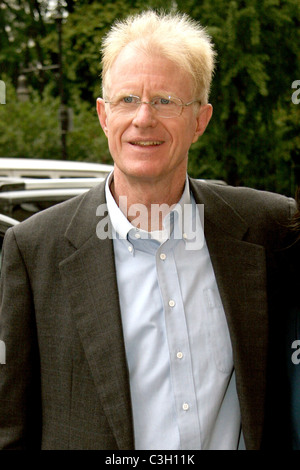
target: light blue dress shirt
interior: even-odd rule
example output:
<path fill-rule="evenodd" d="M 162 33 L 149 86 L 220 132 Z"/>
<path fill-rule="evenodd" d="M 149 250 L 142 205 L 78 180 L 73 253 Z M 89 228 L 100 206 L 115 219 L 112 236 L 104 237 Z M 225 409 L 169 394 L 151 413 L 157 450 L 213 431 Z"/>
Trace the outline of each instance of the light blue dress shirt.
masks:
<path fill-rule="evenodd" d="M 165 232 L 151 235 L 135 228 L 120 211 L 108 187 L 114 174 L 110 174 L 106 187 L 107 210 L 112 223 L 115 259 L 126 354 L 129 372 L 134 425 L 135 449 L 161 450 L 236 449 L 240 446 L 241 428 L 240 412 L 235 383 L 231 343 L 226 320 L 208 250 L 204 239 L 203 224 L 195 201 L 189 190 L 189 183 L 187 178 L 184 192 L 177 206 L 164 219 Z M 195 227 L 198 233 L 195 239 Z"/>

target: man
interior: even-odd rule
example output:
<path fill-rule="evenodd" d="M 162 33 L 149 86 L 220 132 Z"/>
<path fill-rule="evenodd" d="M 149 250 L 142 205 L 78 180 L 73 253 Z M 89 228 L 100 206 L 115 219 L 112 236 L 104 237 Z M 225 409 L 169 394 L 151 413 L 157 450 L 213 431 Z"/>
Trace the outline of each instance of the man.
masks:
<path fill-rule="evenodd" d="M 215 56 L 210 39 L 201 27 L 184 16 L 163 15 L 147 12 L 115 25 L 103 43 L 103 99 L 96 100 L 99 120 L 106 135 L 114 162 L 114 171 L 105 182 L 85 194 L 37 215 L 9 231 L 5 239 L 1 287 L 0 339 L 6 343 L 6 364 L 1 366 L 0 389 L 0 448 L 88 449 L 222 449 L 261 448 L 265 423 L 266 370 L 268 331 L 268 316 L 272 314 L 272 301 L 268 306 L 268 293 L 272 295 L 269 274 L 274 252 L 280 245 L 282 228 L 293 210 L 292 202 L 285 197 L 243 188 L 235 188 L 195 181 L 187 177 L 188 149 L 205 131 L 213 112 L 208 97 Z"/>

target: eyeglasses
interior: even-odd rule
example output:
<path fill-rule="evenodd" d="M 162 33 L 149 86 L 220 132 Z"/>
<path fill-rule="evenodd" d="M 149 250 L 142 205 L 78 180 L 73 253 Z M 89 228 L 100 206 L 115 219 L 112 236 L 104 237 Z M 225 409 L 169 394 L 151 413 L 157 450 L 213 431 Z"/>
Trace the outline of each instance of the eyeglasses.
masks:
<path fill-rule="evenodd" d="M 137 110 L 141 104 L 147 104 L 151 106 L 155 111 L 157 117 L 166 118 L 178 117 L 182 114 L 183 108 L 197 102 L 201 104 L 200 100 L 195 100 L 185 103 L 180 99 L 171 97 L 172 96 L 162 97 L 158 96 L 153 98 L 150 102 L 142 101 L 140 97 L 133 95 L 127 95 L 111 101 L 104 101 L 111 105 L 113 111 L 126 115 L 130 115 L 135 114 Z"/>

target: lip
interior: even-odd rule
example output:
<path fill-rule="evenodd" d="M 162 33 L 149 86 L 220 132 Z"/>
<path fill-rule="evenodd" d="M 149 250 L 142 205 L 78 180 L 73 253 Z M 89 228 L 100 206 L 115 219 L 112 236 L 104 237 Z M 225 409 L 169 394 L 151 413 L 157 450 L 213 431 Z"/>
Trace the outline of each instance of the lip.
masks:
<path fill-rule="evenodd" d="M 129 141 L 128 142 L 128 143 L 135 147 L 147 148 L 149 147 L 153 148 L 154 147 L 158 147 L 164 143 L 164 141 L 153 139 L 133 139 Z"/>

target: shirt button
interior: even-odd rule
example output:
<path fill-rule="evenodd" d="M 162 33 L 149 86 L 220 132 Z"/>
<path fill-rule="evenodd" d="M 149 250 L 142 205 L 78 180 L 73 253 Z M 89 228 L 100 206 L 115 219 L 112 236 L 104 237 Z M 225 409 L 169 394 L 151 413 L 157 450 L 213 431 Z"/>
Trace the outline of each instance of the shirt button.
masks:
<path fill-rule="evenodd" d="M 133 250 L 133 248 L 134 247 L 130 246 L 129 245 L 128 250 L 131 254 Z"/>
<path fill-rule="evenodd" d="M 177 355 L 176 355 L 178 359 L 182 359 L 183 357 L 183 353 L 181 352 L 177 352 Z"/>
<path fill-rule="evenodd" d="M 185 402 L 182 406 L 182 408 L 185 412 L 186 411 L 189 409 L 189 405 L 186 403 Z"/>
<path fill-rule="evenodd" d="M 136 232 L 138 233 L 135 233 L 135 237 L 136 239 L 140 239 L 141 237 L 140 233 Z"/>
<path fill-rule="evenodd" d="M 169 300 L 169 306 L 173 308 L 175 305 L 175 301 L 173 300 Z"/>
<path fill-rule="evenodd" d="M 160 255 L 160 259 L 164 261 L 166 258 L 166 254 L 162 253 Z"/>

